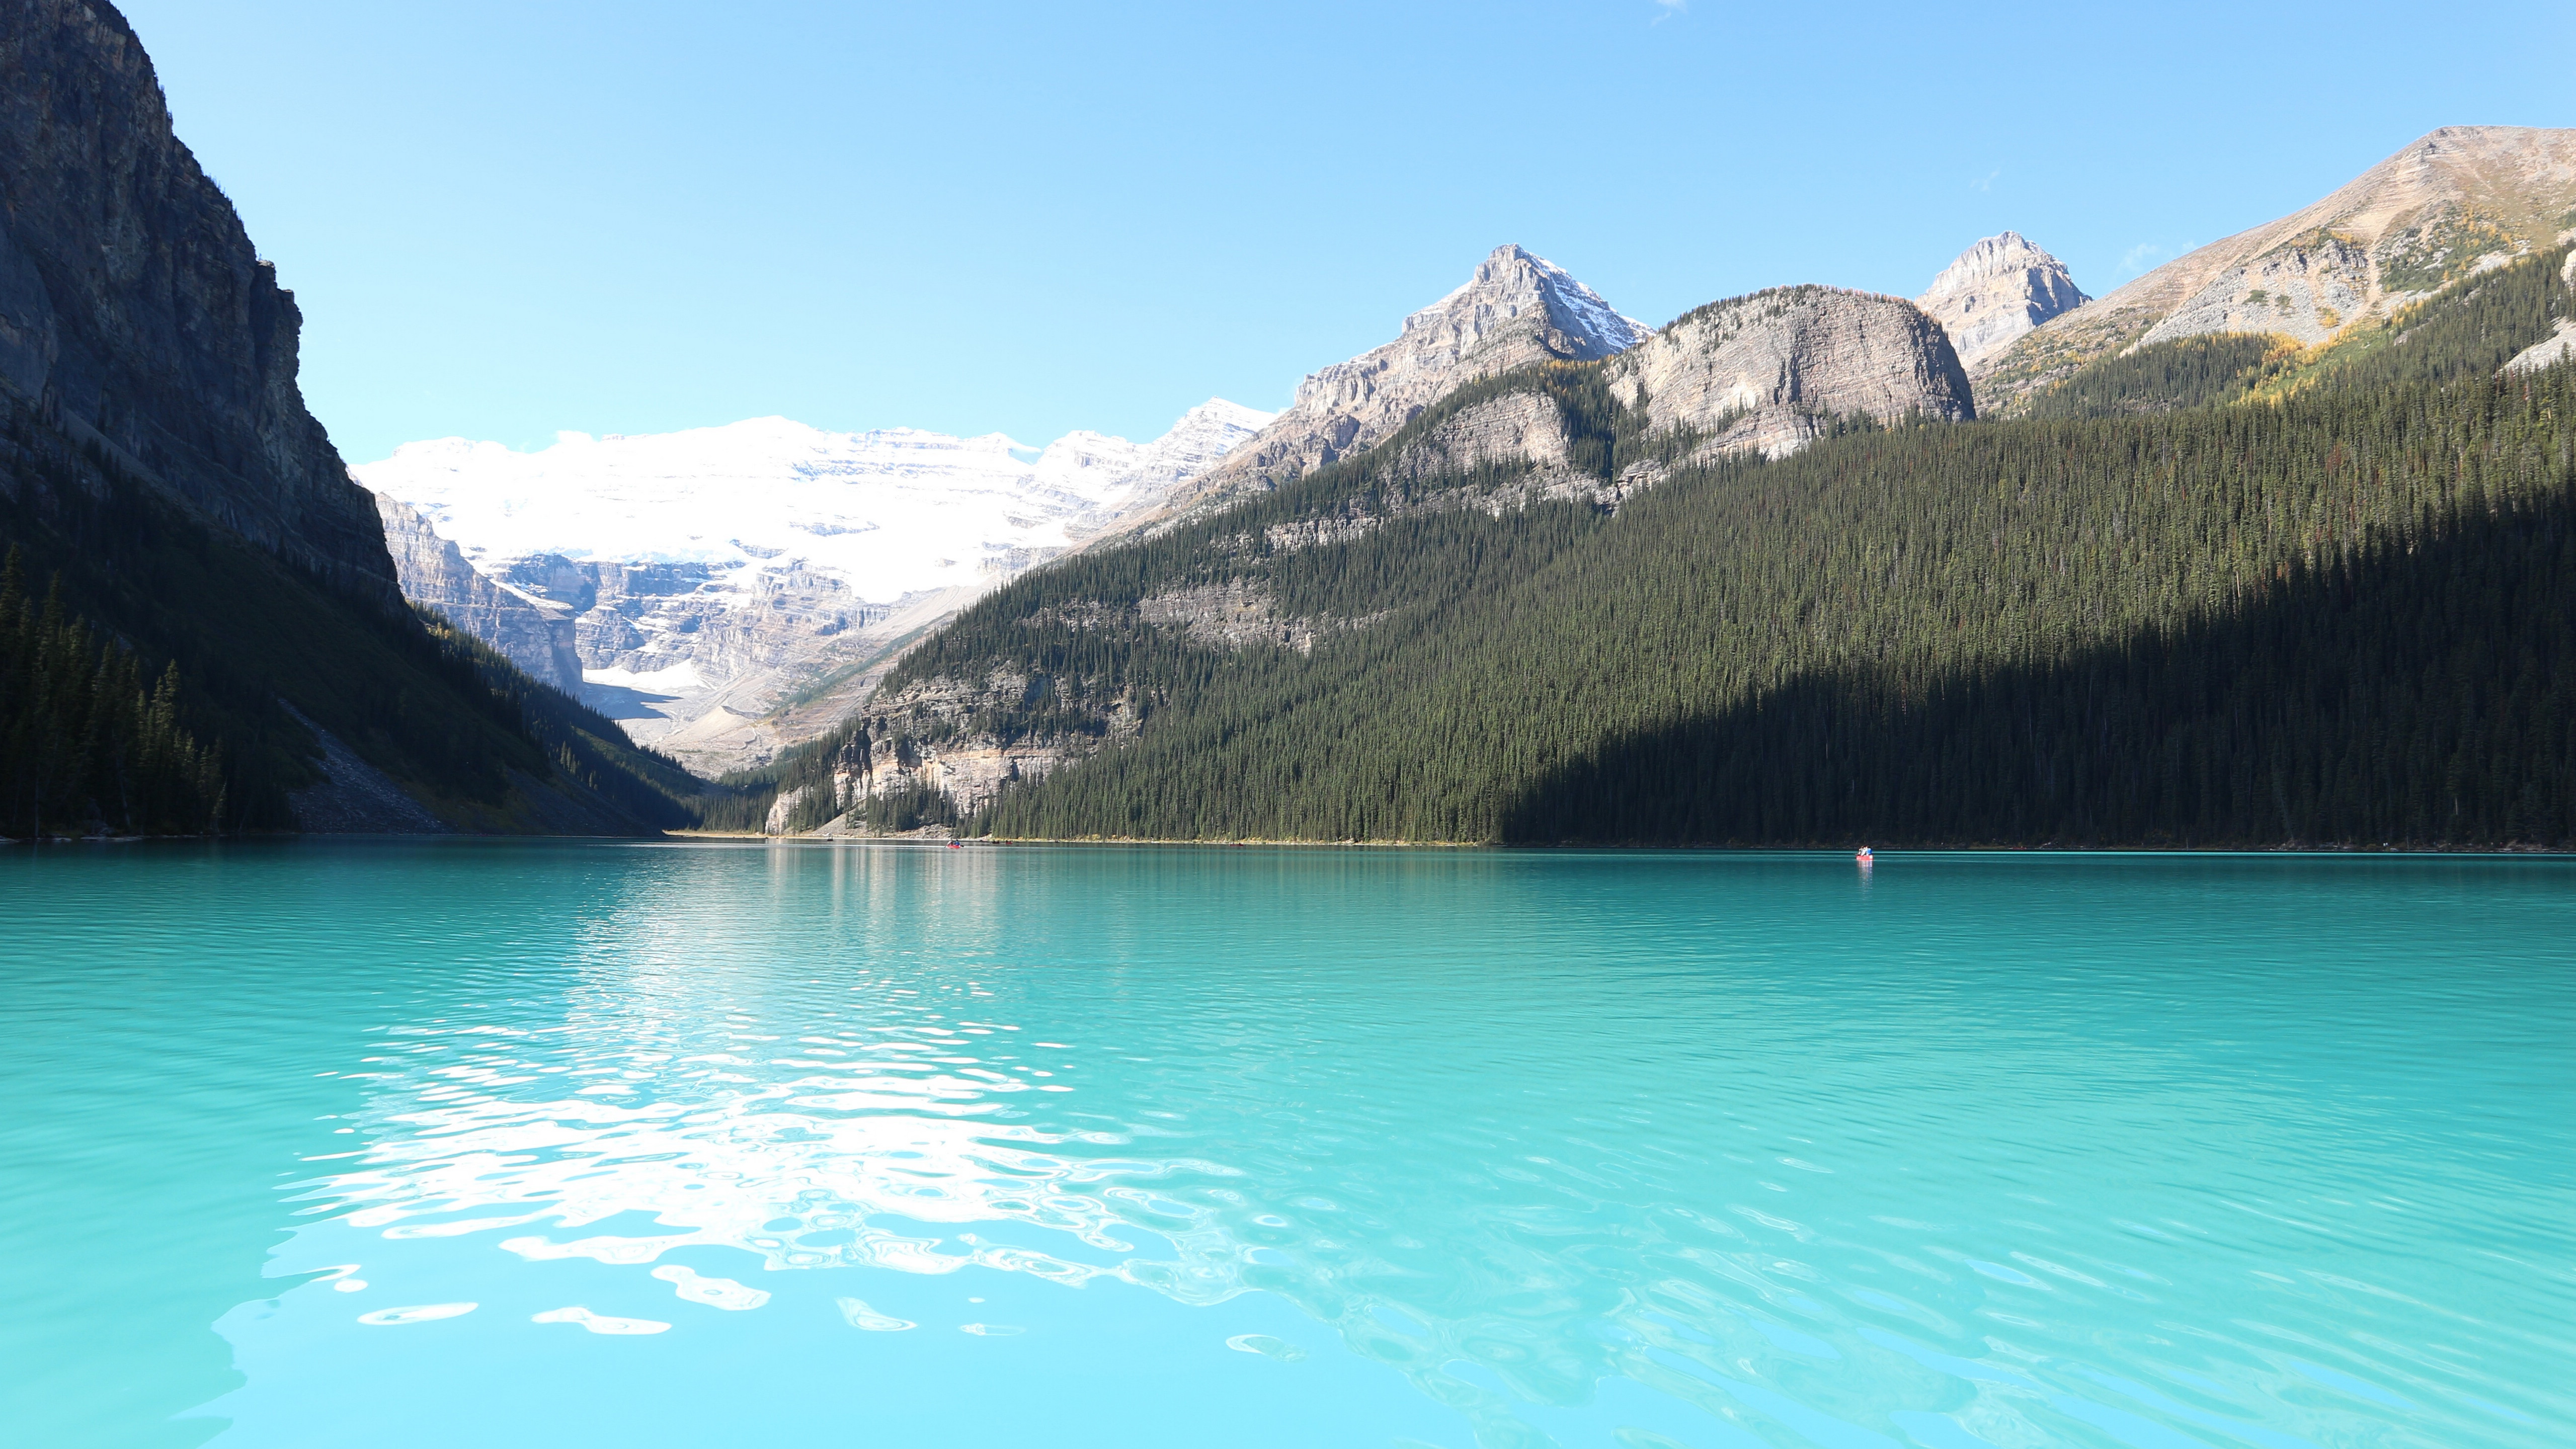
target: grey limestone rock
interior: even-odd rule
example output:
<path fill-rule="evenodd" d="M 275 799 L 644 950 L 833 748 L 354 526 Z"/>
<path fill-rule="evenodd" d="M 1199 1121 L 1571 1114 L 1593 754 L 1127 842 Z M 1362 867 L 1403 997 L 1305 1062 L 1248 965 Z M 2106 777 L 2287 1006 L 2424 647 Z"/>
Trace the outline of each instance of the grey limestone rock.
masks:
<path fill-rule="evenodd" d="M 2431 131 L 2306 208 L 2194 250 L 2085 306 L 2052 318 L 1974 366 L 1976 382 L 1990 412 L 2008 409 L 2098 358 L 2154 342 L 2213 332 L 2271 332 L 2313 344 L 2330 340 L 2365 319 L 2380 319 L 2462 277 L 2556 243 L 2576 220 L 2576 129 L 2466 125 Z"/>
<path fill-rule="evenodd" d="M 1942 421 L 1966 421 L 1976 416 L 1967 376 L 1943 327 L 1906 299 L 1824 286 L 1808 285 L 1772 289 L 1703 306 L 1668 325 L 1607 366 L 1609 385 L 1627 406 L 1644 408 L 1655 430 L 1685 427 L 1706 434 L 1703 453 L 1751 450 L 1774 458 L 1795 451 L 1830 427 L 1838 416 L 1861 414 L 1884 424 L 1911 415 Z"/>
<path fill-rule="evenodd" d="M 583 683 L 573 610 L 566 605 L 493 580 L 472 567 L 455 544 L 438 536 L 426 516 L 387 495 L 375 494 L 386 540 L 403 594 L 413 602 L 437 610 L 452 623 L 503 653 L 533 678 L 580 698 Z"/>
<path fill-rule="evenodd" d="M 1373 446 L 1410 422 L 1432 403 L 1466 382 L 1541 361 L 1594 361 L 1623 351 L 1648 335 L 1644 325 L 1624 316 L 1565 270 L 1512 244 L 1491 252 L 1462 287 L 1405 319 L 1398 339 L 1355 358 L 1323 368 L 1301 382 L 1293 405 L 1172 501 L 1179 505 L 1201 504 L 1298 476 Z"/>
<path fill-rule="evenodd" d="M 2089 301 L 2063 263 L 2016 232 L 2009 230 L 1977 241 L 1956 258 L 1916 300 L 1916 305 L 1943 325 L 1963 366 L 1972 370 L 2030 330 Z"/>

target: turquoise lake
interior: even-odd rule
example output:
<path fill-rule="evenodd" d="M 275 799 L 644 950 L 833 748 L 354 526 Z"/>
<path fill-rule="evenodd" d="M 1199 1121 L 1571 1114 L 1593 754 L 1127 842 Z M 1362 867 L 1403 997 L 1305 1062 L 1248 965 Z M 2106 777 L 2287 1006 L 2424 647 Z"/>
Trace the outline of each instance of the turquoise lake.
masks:
<path fill-rule="evenodd" d="M 993 849 L 438 841 L 18 849 L 0 853 L 0 1440 L 31 1446 L 153 1445 L 1562 1446 L 1566 1449 L 2560 1446 L 2576 1441 L 2576 862 L 2552 859 L 1893 854 L 1865 874 L 1841 856 L 1204 849 Z"/>

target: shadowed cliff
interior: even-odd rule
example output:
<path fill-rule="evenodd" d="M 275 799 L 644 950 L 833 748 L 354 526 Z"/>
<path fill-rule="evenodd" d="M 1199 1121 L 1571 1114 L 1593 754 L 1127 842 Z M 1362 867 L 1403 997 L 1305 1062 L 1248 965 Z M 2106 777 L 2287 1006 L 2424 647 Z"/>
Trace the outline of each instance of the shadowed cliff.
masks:
<path fill-rule="evenodd" d="M 694 820 L 698 781 L 631 746 L 613 725 L 401 600 L 373 498 L 355 484 L 297 387 L 298 312 L 223 195 L 173 133 L 162 91 L 130 26 L 99 0 L 0 0 L 0 549 L 20 558 L 27 596 L 0 680 L 0 833 L 88 834 L 183 829 L 467 830 L 632 833 Z M 185 748 L 192 804 L 169 809 L 136 802 L 166 791 L 144 757 Z"/>

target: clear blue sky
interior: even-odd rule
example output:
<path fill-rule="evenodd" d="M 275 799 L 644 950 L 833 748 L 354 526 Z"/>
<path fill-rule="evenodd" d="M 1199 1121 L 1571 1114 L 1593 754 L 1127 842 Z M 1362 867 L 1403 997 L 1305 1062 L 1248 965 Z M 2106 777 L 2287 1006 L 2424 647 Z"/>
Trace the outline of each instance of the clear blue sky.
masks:
<path fill-rule="evenodd" d="M 1505 240 L 1549 256 L 1648 323 L 1759 286 L 1810 280 L 1913 294 L 1969 240 L 2010 226 L 2058 253 L 2096 296 L 2175 252 L 2295 209 L 2438 124 L 2576 125 L 2576 4 L 2517 0 L 2465 9 L 2405 5 L 1734 5 L 1713 0 L 1558 3 L 840 4 L 801 0 L 123 0 L 161 73 L 179 127 L 303 304 L 305 393 L 352 462 L 415 438 L 460 434 L 529 446 L 558 431 L 653 432 L 776 413 L 835 429 L 904 425 L 1041 442 L 1077 426 L 1147 438 L 1209 394 L 1277 408 L 1304 371 L 1376 345 Z"/>

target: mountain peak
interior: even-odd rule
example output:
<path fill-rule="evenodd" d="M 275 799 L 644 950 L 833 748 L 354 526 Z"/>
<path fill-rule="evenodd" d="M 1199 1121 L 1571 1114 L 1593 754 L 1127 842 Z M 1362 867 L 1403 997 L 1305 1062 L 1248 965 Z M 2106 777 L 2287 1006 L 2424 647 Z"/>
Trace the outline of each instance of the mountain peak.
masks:
<path fill-rule="evenodd" d="M 2091 300 L 2077 286 L 2062 262 L 2015 231 L 2007 230 L 1974 242 L 1944 270 L 1915 302 L 1944 325 L 1963 364 L 1972 369 L 2040 325 Z"/>
<path fill-rule="evenodd" d="M 1534 322 L 1550 354 L 1564 360 L 1592 360 L 1617 353 L 1643 339 L 1652 329 L 1620 314 L 1598 294 L 1555 263 L 1508 242 L 1490 252 L 1466 283 L 1405 319 L 1398 344 L 1415 337 L 1446 338 L 1465 344 L 1461 356 L 1480 350 L 1489 333 L 1504 332 L 1493 341 L 1506 346 L 1525 338 Z M 1326 374 L 1309 377 L 1309 386 Z"/>
<path fill-rule="evenodd" d="M 2511 258 L 2555 245 L 2576 217 L 2576 128 L 2448 126 L 2425 133 L 2305 208 L 2195 249 L 2127 283 L 2078 313 L 2060 317 L 1974 371 L 1999 406 L 2049 385 L 2090 361 L 2131 348 L 2208 333 L 2273 333 L 2310 346 L 2328 342 L 2365 319 L 2386 317 L 2458 280 Z"/>
<path fill-rule="evenodd" d="M 1564 269 L 1516 244 L 1505 243 L 1487 254 L 1464 284 L 1403 320 L 1397 339 L 1357 357 L 1321 369 L 1301 381 L 1292 405 L 1186 491 L 1172 494 L 1172 507 L 1193 506 L 1240 489 L 1294 477 L 1375 445 L 1452 389 L 1472 380 L 1540 361 L 1590 361 L 1620 353 L 1650 335 L 1650 329 L 1621 313 Z"/>

